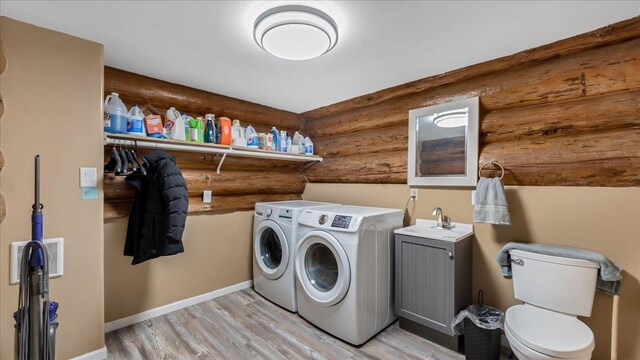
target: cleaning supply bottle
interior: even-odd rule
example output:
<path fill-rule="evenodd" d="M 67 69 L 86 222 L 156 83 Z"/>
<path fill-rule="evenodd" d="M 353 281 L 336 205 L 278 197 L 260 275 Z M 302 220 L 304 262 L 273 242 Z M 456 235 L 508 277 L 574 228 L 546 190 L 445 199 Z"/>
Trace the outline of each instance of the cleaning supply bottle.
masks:
<path fill-rule="evenodd" d="M 220 117 L 219 120 L 220 125 L 220 129 L 219 133 L 220 135 L 220 139 L 219 144 L 226 145 L 231 145 L 231 121 L 229 118 L 225 117 Z"/>
<path fill-rule="evenodd" d="M 270 132 L 273 137 L 273 151 L 280 151 L 279 132 L 275 126 L 270 130 Z"/>
<path fill-rule="evenodd" d="M 185 127 L 185 123 L 183 118 L 180 114 L 174 107 L 170 107 L 166 112 L 165 121 L 164 127 L 167 133 L 167 136 L 171 139 L 184 141 L 188 139 L 186 139 Z"/>
<path fill-rule="evenodd" d="M 127 130 L 127 134 L 132 135 L 146 137 L 146 131 L 144 121 L 144 115 L 142 111 L 138 105 L 134 105 L 130 110 L 127 115 L 128 123 Z"/>
<path fill-rule="evenodd" d="M 215 143 L 216 137 L 215 128 L 214 124 L 215 116 L 214 114 L 207 114 L 205 117 L 206 121 L 205 130 L 205 140 L 204 138 L 205 143 Z"/>
<path fill-rule="evenodd" d="M 292 140 L 290 136 L 287 136 L 286 143 L 286 151 L 287 153 L 291 153 L 292 151 Z"/>
<path fill-rule="evenodd" d="M 246 146 L 246 140 L 244 130 L 242 126 L 241 127 L 240 122 L 238 119 L 234 119 L 231 129 L 232 146 Z"/>
<path fill-rule="evenodd" d="M 203 143 L 204 141 L 204 124 L 202 120 L 197 118 L 189 118 L 188 123 L 190 128 L 190 132 L 189 141 Z"/>
<path fill-rule="evenodd" d="M 113 92 L 105 98 L 104 107 L 104 126 L 103 128 L 105 132 L 125 134 L 127 133 L 127 127 L 128 123 L 127 116 L 127 108 L 119 97 L 118 93 Z"/>
<path fill-rule="evenodd" d="M 313 155 L 314 152 L 313 143 L 309 137 L 307 136 L 305 139 L 305 149 L 304 153 L 306 154 Z"/>
<path fill-rule="evenodd" d="M 283 130 L 281 132 L 280 130 L 279 141 L 279 151 L 283 152 L 287 152 L 287 132 Z"/>
<path fill-rule="evenodd" d="M 258 148 L 259 146 L 259 141 L 258 134 L 256 133 L 254 128 L 250 125 L 248 125 L 245 132 L 245 135 L 247 146 L 253 148 Z"/>
<path fill-rule="evenodd" d="M 297 131 L 296 131 L 292 140 L 292 146 L 297 146 L 298 151 L 296 152 L 299 153 L 304 153 L 304 146 L 303 141 L 304 143 L 304 137 Z"/>

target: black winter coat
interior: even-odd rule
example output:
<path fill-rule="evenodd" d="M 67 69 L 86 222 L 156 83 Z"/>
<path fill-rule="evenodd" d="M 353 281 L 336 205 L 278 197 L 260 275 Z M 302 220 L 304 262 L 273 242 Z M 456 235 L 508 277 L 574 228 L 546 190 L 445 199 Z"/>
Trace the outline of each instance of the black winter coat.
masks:
<path fill-rule="evenodd" d="M 132 264 L 134 265 L 157 257 L 178 254 L 184 251 L 182 240 L 188 209 L 188 194 L 185 181 L 179 169 L 175 164 L 175 157 L 166 154 L 160 149 L 145 157 L 149 163 L 146 176 L 136 174 L 127 176 L 126 181 L 137 189 L 129 220 L 124 252 L 128 256 L 133 256 Z"/>

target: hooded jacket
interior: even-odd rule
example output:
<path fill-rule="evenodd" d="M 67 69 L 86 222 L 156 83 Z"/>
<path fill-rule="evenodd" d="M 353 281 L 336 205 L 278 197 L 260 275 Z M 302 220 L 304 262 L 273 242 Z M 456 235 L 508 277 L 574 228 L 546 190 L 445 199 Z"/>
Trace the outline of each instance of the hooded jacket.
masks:
<path fill-rule="evenodd" d="M 188 209 L 188 193 L 185 181 L 179 169 L 175 164 L 175 156 L 166 155 L 161 149 L 144 157 L 149 163 L 146 176 L 135 174 L 127 176 L 126 181 L 137 189 L 129 220 L 125 245 L 124 254 L 128 256 L 133 256 L 132 266 L 157 257 L 178 254 L 184 251 L 182 240 Z"/>

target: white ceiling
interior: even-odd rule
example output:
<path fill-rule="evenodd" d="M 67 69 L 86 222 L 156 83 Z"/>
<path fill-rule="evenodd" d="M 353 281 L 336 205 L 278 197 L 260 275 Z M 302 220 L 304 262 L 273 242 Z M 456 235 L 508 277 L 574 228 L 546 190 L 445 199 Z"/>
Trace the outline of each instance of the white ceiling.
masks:
<path fill-rule="evenodd" d="M 199 1 L 3 1 L 0 5 L 0 14 L 105 44 L 105 61 L 107 65 L 165 80 L 296 112 L 302 112 L 402 83 L 507 55 L 595 29 L 619 21 L 640 15 L 640 1 L 353 1 L 229 1 L 211 2 Z M 252 40 L 252 23 L 263 10 L 284 3 L 304 3 L 319 8 L 335 18 L 340 32 L 338 44 L 331 52 L 313 60 L 295 62 L 279 59 L 264 52 Z"/>

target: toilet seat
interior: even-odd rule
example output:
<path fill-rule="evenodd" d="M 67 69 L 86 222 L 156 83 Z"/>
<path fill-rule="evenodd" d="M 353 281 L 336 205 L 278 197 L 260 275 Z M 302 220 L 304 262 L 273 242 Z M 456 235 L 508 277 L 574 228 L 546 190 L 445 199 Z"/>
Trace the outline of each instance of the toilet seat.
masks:
<path fill-rule="evenodd" d="M 517 305 L 507 309 L 505 320 L 505 331 L 508 336 L 523 346 L 550 358 L 565 359 L 572 359 L 589 358 L 595 346 L 593 333 L 584 323 L 574 317 L 529 305 Z"/>

